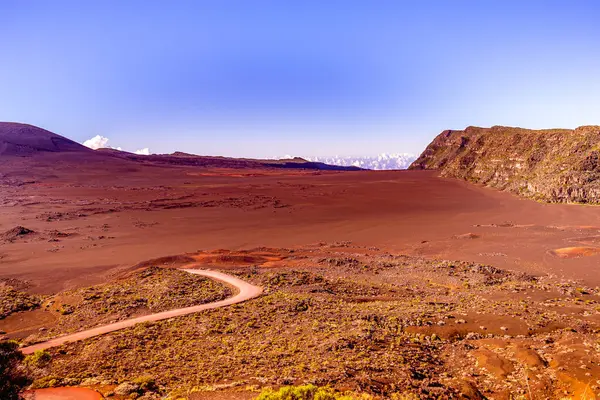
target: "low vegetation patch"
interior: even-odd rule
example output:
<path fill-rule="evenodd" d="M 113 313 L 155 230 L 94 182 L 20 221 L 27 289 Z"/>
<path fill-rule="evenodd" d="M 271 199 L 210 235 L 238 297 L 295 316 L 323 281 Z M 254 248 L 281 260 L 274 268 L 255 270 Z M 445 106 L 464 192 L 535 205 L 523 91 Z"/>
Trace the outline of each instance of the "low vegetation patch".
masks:
<path fill-rule="evenodd" d="M 47 382 L 50 375 L 57 382 L 75 384 L 91 378 L 114 385 L 142 376 L 152 376 L 159 393 L 190 393 L 197 388 L 267 387 L 284 388 L 262 392 L 260 399 L 343 399 L 365 394 L 375 399 L 424 399 L 455 398 L 469 390 L 471 398 L 525 395 L 531 390 L 540 398 L 555 398 L 554 387 L 568 392 L 573 384 L 600 375 L 600 327 L 593 322 L 600 313 L 600 290 L 544 277 L 534 277 L 475 263 L 427 260 L 414 257 L 386 255 L 325 255 L 308 253 L 304 267 L 284 268 L 227 268 L 228 272 L 265 288 L 264 296 L 244 303 L 154 323 L 147 323 L 82 342 L 72 343 L 50 351 L 53 358 L 36 379 Z M 358 260 L 354 262 L 331 262 L 327 259 Z"/>
<path fill-rule="evenodd" d="M 0 319 L 6 318 L 6 317 L 15 312 L 31 310 L 40 306 L 41 302 L 41 298 L 16 289 L 7 282 L 0 282 Z"/>
<path fill-rule="evenodd" d="M 34 353 L 25 357 L 24 362 L 25 365 L 34 368 L 43 368 L 48 365 L 52 358 L 51 354 L 47 351 L 43 350 L 39 350 Z"/>
<path fill-rule="evenodd" d="M 263 390 L 256 400 L 368 400 L 372 398 L 371 396 L 364 394 L 359 396 L 351 393 L 339 393 L 328 387 L 318 387 L 309 383 L 308 385 L 294 386 L 289 386 L 283 387 L 276 391 L 271 389 L 267 389 Z"/>

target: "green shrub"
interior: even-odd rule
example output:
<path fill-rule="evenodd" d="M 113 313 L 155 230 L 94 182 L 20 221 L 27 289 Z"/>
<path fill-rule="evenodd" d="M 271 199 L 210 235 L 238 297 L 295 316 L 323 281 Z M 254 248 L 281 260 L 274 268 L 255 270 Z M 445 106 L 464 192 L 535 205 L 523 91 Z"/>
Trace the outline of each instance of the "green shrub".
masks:
<path fill-rule="evenodd" d="M 49 375 L 51 376 L 45 376 L 34 380 L 31 386 L 32 389 L 40 389 L 56 387 L 64 385 L 63 384 L 63 382 L 61 378 L 55 376 Z"/>
<path fill-rule="evenodd" d="M 295 386 L 285 386 L 276 391 L 269 389 L 263 390 L 256 400 L 358 400 L 362 399 L 366 400 L 371 398 L 369 396 L 365 395 L 358 397 L 352 394 L 343 394 L 335 392 L 332 388 L 326 387 L 318 387 L 311 384 Z"/>
<path fill-rule="evenodd" d="M 133 380 L 133 384 L 134 383 L 138 385 L 142 391 L 156 391 L 158 388 L 154 379 L 150 376 L 142 376 Z"/>
<path fill-rule="evenodd" d="M 25 357 L 24 364 L 30 367 L 44 368 L 49 364 L 52 358 L 50 353 L 44 350 L 38 350 L 32 354 Z"/>

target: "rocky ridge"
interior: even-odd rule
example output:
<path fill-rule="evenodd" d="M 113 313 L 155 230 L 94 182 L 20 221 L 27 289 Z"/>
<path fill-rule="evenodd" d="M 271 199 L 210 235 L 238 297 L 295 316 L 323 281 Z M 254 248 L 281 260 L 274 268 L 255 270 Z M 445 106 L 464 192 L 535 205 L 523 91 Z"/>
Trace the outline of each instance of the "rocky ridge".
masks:
<path fill-rule="evenodd" d="M 532 130 L 511 127 L 496 126 L 489 128 L 469 127 L 464 130 L 447 130 L 438 135 L 408 169 L 424 169 L 439 170 L 442 176 L 458 178 L 515 193 L 527 197 L 547 202 L 576 203 L 600 203 L 600 126 L 583 126 L 573 130 L 563 129 Z"/>

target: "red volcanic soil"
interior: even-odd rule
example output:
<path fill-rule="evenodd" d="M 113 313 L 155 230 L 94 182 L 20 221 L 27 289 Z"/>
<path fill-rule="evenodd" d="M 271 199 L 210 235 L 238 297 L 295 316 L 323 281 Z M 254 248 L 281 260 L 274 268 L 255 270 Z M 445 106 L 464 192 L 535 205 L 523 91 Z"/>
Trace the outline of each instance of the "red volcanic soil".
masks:
<path fill-rule="evenodd" d="M 47 293 L 102 281 L 109 275 L 145 260 L 201 250 L 227 249 L 239 250 L 263 246 L 291 248 L 321 242 L 346 242 L 375 247 L 380 251 L 487 263 L 503 268 L 539 274 L 550 273 L 599 285 L 598 258 L 593 251 L 577 252 L 577 257 L 558 258 L 555 250 L 571 246 L 578 240 L 589 242 L 589 238 L 600 235 L 600 213 L 596 207 L 539 203 L 452 179 L 443 179 L 428 171 L 326 171 L 303 168 L 284 168 L 224 160 L 225 169 L 216 167 L 218 158 L 210 158 L 211 166 L 165 162 L 169 158 L 116 157 L 110 152 L 93 152 L 85 150 L 63 152 L 41 151 L 26 157 L 0 156 L 0 232 L 9 232 L 17 226 L 34 231 L 34 235 L 21 235 L 0 244 L 0 278 L 15 278 L 29 282 L 29 291 Z M 18 148 L 11 144 L 35 127 L 2 124 L 8 134 L 0 135 L 5 150 Z M 71 149 L 79 149 L 46 131 L 36 133 L 38 149 L 51 149 L 51 143 Z M 170 158 L 199 160 L 203 157 L 178 154 Z M 254 260 L 233 257 L 231 263 L 251 264 Z M 211 256 L 204 261 L 211 265 Z"/>
<path fill-rule="evenodd" d="M 552 250 L 550 253 L 558 257 L 563 258 L 587 257 L 596 255 L 600 253 L 600 248 L 590 247 L 566 247 Z"/>
<path fill-rule="evenodd" d="M 346 321 L 357 321 L 355 310 L 368 317 L 398 309 L 385 304 L 400 295 L 419 300 L 405 309 L 406 330 L 435 347 L 433 334 L 443 338 L 469 337 L 477 345 L 451 344 L 447 364 L 481 383 L 490 376 L 481 374 L 481 367 L 497 378 L 497 382 L 522 379 L 506 352 L 538 371 L 548 366 L 529 346 L 535 346 L 545 355 L 556 338 L 548 368 L 578 396 L 587 394 L 590 377 L 599 375 L 589 334 L 596 328 L 596 286 L 600 286 L 600 212 L 597 207 L 560 204 L 544 204 L 452 179 L 439 178 L 433 171 L 337 171 L 300 160 L 278 162 L 205 157 L 184 154 L 144 156 L 112 151 L 92 152 L 58 136 L 26 126 L 0 125 L 0 262 L 0 284 L 9 308 L 28 311 L 43 303 L 35 293 L 45 294 L 112 281 L 148 266 L 178 267 L 192 262 L 205 269 L 222 268 L 233 274 L 243 273 L 247 279 L 265 279 L 260 285 L 278 285 L 271 272 L 300 268 L 336 276 L 337 289 L 289 284 L 288 295 L 321 293 L 307 317 L 300 317 L 296 307 L 292 318 L 312 325 L 316 314 L 329 321 L 332 301 L 353 304 Z M 14 312 L 3 320 L 3 330 L 17 338 L 46 332 L 67 309 L 45 310 L 43 306 L 28 312 Z M 263 309 L 264 303 L 246 303 L 251 314 L 289 309 L 288 296 L 272 309 Z M 396 281 L 398 292 L 370 290 L 377 287 L 354 279 L 361 274 L 379 284 Z M 361 271 L 385 258 L 402 260 L 402 272 L 381 263 L 381 270 Z M 422 258 L 471 261 L 529 274 L 514 274 L 487 266 L 438 261 L 427 263 Z M 249 335 L 260 339 L 277 330 L 269 326 L 263 335 Z M 80 361 L 75 351 L 70 351 L 71 361 Z M 249 323 L 242 314 L 237 326 Z M 552 275 L 538 280 L 527 275 Z M 210 354 L 197 344 L 198 354 Z M 301 282 L 302 273 L 288 282 Z M 131 367 L 140 359 L 128 358 Z M 385 351 L 395 351 L 382 341 Z M 227 391 L 216 395 L 229 398 Z M 398 366 L 394 358 L 392 373 Z"/>
<path fill-rule="evenodd" d="M 48 156 L 34 158 L 1 159 L 0 202 L 5 212 L 0 215 L 0 231 L 4 232 L 20 226 L 37 232 L 3 244 L 0 250 L 0 276 L 30 280 L 34 291 L 47 292 L 100 281 L 115 269 L 166 255 L 222 248 L 236 250 L 261 246 L 290 247 L 320 242 L 350 241 L 362 245 L 375 246 L 385 251 L 441 258 L 471 260 L 538 274 L 547 272 L 587 281 L 592 284 L 600 283 L 596 256 L 561 259 L 550 252 L 567 246 L 577 237 L 587 238 L 600 232 L 600 214 L 596 208 L 570 205 L 542 204 L 454 180 L 437 178 L 433 172 L 415 171 L 381 172 L 329 172 L 298 170 L 243 170 L 247 175 L 241 177 L 229 170 L 209 169 L 187 166 L 141 165 L 135 162 L 102 157 L 75 165 L 66 157 Z"/>
<path fill-rule="evenodd" d="M 103 397 L 97 392 L 91 389 L 72 387 L 66 387 L 64 388 L 51 388 L 34 390 L 26 392 L 24 396 L 25 400 L 101 400 Z"/>

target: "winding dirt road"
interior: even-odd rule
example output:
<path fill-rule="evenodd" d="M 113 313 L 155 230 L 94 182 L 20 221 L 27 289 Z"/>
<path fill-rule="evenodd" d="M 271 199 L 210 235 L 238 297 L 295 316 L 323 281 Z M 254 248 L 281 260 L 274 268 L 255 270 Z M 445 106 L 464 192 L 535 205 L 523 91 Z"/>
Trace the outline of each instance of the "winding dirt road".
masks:
<path fill-rule="evenodd" d="M 49 340 L 44 342 L 39 343 L 20 349 L 25 354 L 30 354 L 38 350 L 42 350 L 62 345 L 68 342 L 79 341 L 123 329 L 131 327 L 139 323 L 157 321 L 190 314 L 205 310 L 217 308 L 243 302 L 256 297 L 262 293 L 263 289 L 230 275 L 216 271 L 206 270 L 200 270 L 187 268 L 182 270 L 193 274 L 200 275 L 221 281 L 234 287 L 238 290 L 237 294 L 224 300 L 200 305 L 166 311 L 139 317 L 121 321 Z"/>

